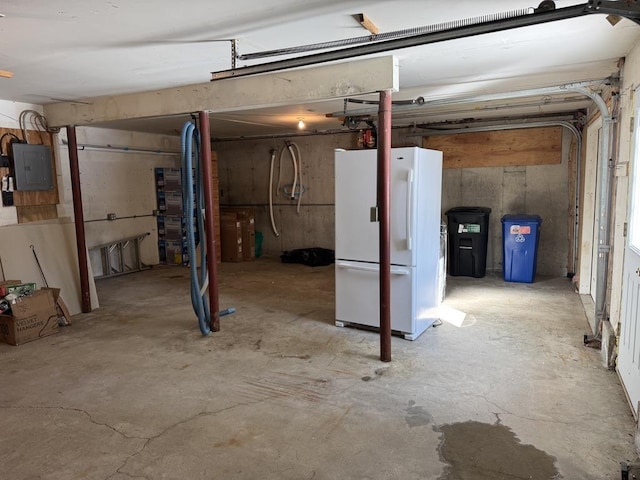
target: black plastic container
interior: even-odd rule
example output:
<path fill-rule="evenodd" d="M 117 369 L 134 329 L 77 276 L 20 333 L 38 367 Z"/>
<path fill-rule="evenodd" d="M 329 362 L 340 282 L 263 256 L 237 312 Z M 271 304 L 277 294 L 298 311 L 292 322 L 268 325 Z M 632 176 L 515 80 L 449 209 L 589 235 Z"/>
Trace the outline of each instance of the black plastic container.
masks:
<path fill-rule="evenodd" d="M 455 207 L 447 211 L 449 242 L 449 274 L 453 276 L 468 276 L 478 278 L 484 277 L 486 272 L 486 261 L 488 240 L 489 220 L 491 209 L 486 207 Z"/>

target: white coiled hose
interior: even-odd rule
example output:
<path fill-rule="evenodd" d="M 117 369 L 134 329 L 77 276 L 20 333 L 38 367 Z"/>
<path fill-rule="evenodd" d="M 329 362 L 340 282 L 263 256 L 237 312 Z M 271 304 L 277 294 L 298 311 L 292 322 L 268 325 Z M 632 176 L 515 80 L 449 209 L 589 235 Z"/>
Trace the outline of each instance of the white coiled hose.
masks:
<path fill-rule="evenodd" d="M 271 225 L 273 231 L 276 236 L 280 235 L 277 229 L 275 222 L 273 211 L 273 177 L 274 167 L 276 156 L 276 151 L 274 148 L 271 152 L 270 172 L 269 179 L 269 209 Z"/>
<path fill-rule="evenodd" d="M 291 199 L 295 198 L 296 180 L 299 185 L 299 189 L 298 200 L 296 209 L 296 213 L 299 214 L 300 213 L 300 209 L 302 197 L 304 190 L 302 184 L 302 159 L 301 155 L 300 150 L 297 144 L 293 142 L 289 142 L 287 145 L 293 160 L 294 166 L 294 180 L 291 192 Z M 296 153 L 298 154 L 294 153 L 294 148 Z"/>
<path fill-rule="evenodd" d="M 269 184 L 269 208 L 271 227 L 276 236 L 280 235 L 276 225 L 273 210 L 273 199 L 274 195 L 273 188 L 274 172 L 276 156 L 278 156 L 278 178 L 274 196 L 279 196 L 281 188 L 282 166 L 282 162 L 285 151 L 288 151 L 291 157 L 293 169 L 293 180 L 290 195 L 291 200 L 296 198 L 296 187 L 299 190 L 296 211 L 299 215 L 303 192 L 302 179 L 302 159 L 299 147 L 295 142 L 288 142 L 280 149 L 279 156 L 274 148 L 270 151 L 271 157 L 270 163 Z"/>

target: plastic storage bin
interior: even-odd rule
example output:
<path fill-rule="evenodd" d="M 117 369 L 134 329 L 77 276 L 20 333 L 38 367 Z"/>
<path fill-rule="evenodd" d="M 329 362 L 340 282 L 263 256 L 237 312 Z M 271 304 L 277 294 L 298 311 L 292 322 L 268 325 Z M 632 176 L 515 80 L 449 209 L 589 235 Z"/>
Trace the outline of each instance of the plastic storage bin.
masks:
<path fill-rule="evenodd" d="M 503 227 L 503 277 L 505 281 L 511 282 L 532 283 L 535 278 L 540 229 L 542 221 L 541 217 L 537 215 L 504 215 L 501 220 Z"/>
<path fill-rule="evenodd" d="M 447 211 L 449 242 L 449 274 L 453 276 L 469 276 L 479 278 L 484 277 L 486 272 L 486 258 L 487 250 L 490 208 L 484 207 L 455 207 Z"/>

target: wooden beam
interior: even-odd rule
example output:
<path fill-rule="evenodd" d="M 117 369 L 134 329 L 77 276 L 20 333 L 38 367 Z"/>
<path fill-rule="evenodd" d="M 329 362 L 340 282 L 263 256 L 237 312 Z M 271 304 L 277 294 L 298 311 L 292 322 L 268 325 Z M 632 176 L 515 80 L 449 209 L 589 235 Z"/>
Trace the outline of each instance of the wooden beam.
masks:
<path fill-rule="evenodd" d="M 424 137 L 423 147 L 443 151 L 443 169 L 459 168 L 541 165 L 550 164 L 560 164 L 562 159 L 562 127 L 542 127 L 513 130 L 467 133 Z"/>
<path fill-rule="evenodd" d="M 379 33 L 379 29 L 367 15 L 363 13 L 353 15 L 359 23 L 360 23 L 362 27 L 369 31 L 371 34 L 376 35 Z"/>
<path fill-rule="evenodd" d="M 374 93 L 384 90 L 398 91 L 399 85 L 398 62 L 392 55 L 367 59 L 253 76 L 242 77 L 139 93 L 97 97 L 92 99 L 84 99 L 82 103 L 64 102 L 44 105 L 44 112 L 50 126 L 89 125 L 99 122 L 184 114 L 200 111 L 214 113 L 284 105 L 292 105 Z"/>

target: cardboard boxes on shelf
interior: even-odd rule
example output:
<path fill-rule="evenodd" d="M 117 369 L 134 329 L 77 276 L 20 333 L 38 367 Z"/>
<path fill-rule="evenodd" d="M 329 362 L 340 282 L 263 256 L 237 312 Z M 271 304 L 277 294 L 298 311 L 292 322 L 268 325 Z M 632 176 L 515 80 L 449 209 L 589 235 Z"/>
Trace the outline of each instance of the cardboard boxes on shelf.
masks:
<path fill-rule="evenodd" d="M 182 173 L 182 168 L 168 167 L 158 167 L 154 169 L 157 199 L 157 205 L 158 243 L 160 262 L 165 264 L 188 265 L 189 261 L 187 253 L 186 234 L 187 216 L 184 215 L 182 193 L 183 188 Z M 219 203 L 217 158 L 215 152 L 212 152 L 211 172 L 212 191 L 214 211 L 217 211 Z M 219 216 L 214 214 L 214 230 L 217 262 L 221 261 L 221 249 Z M 195 223 L 195 210 L 189 220 Z M 199 233 L 196 226 L 196 241 L 198 241 Z"/>
<path fill-rule="evenodd" d="M 196 224 L 194 216 L 188 217 L 183 215 L 182 178 L 182 169 L 158 167 L 155 172 L 158 214 L 157 218 L 159 259 L 161 264 L 188 266 L 190 261 L 187 250 L 186 233 L 187 221 L 191 221 L 195 228 Z"/>

